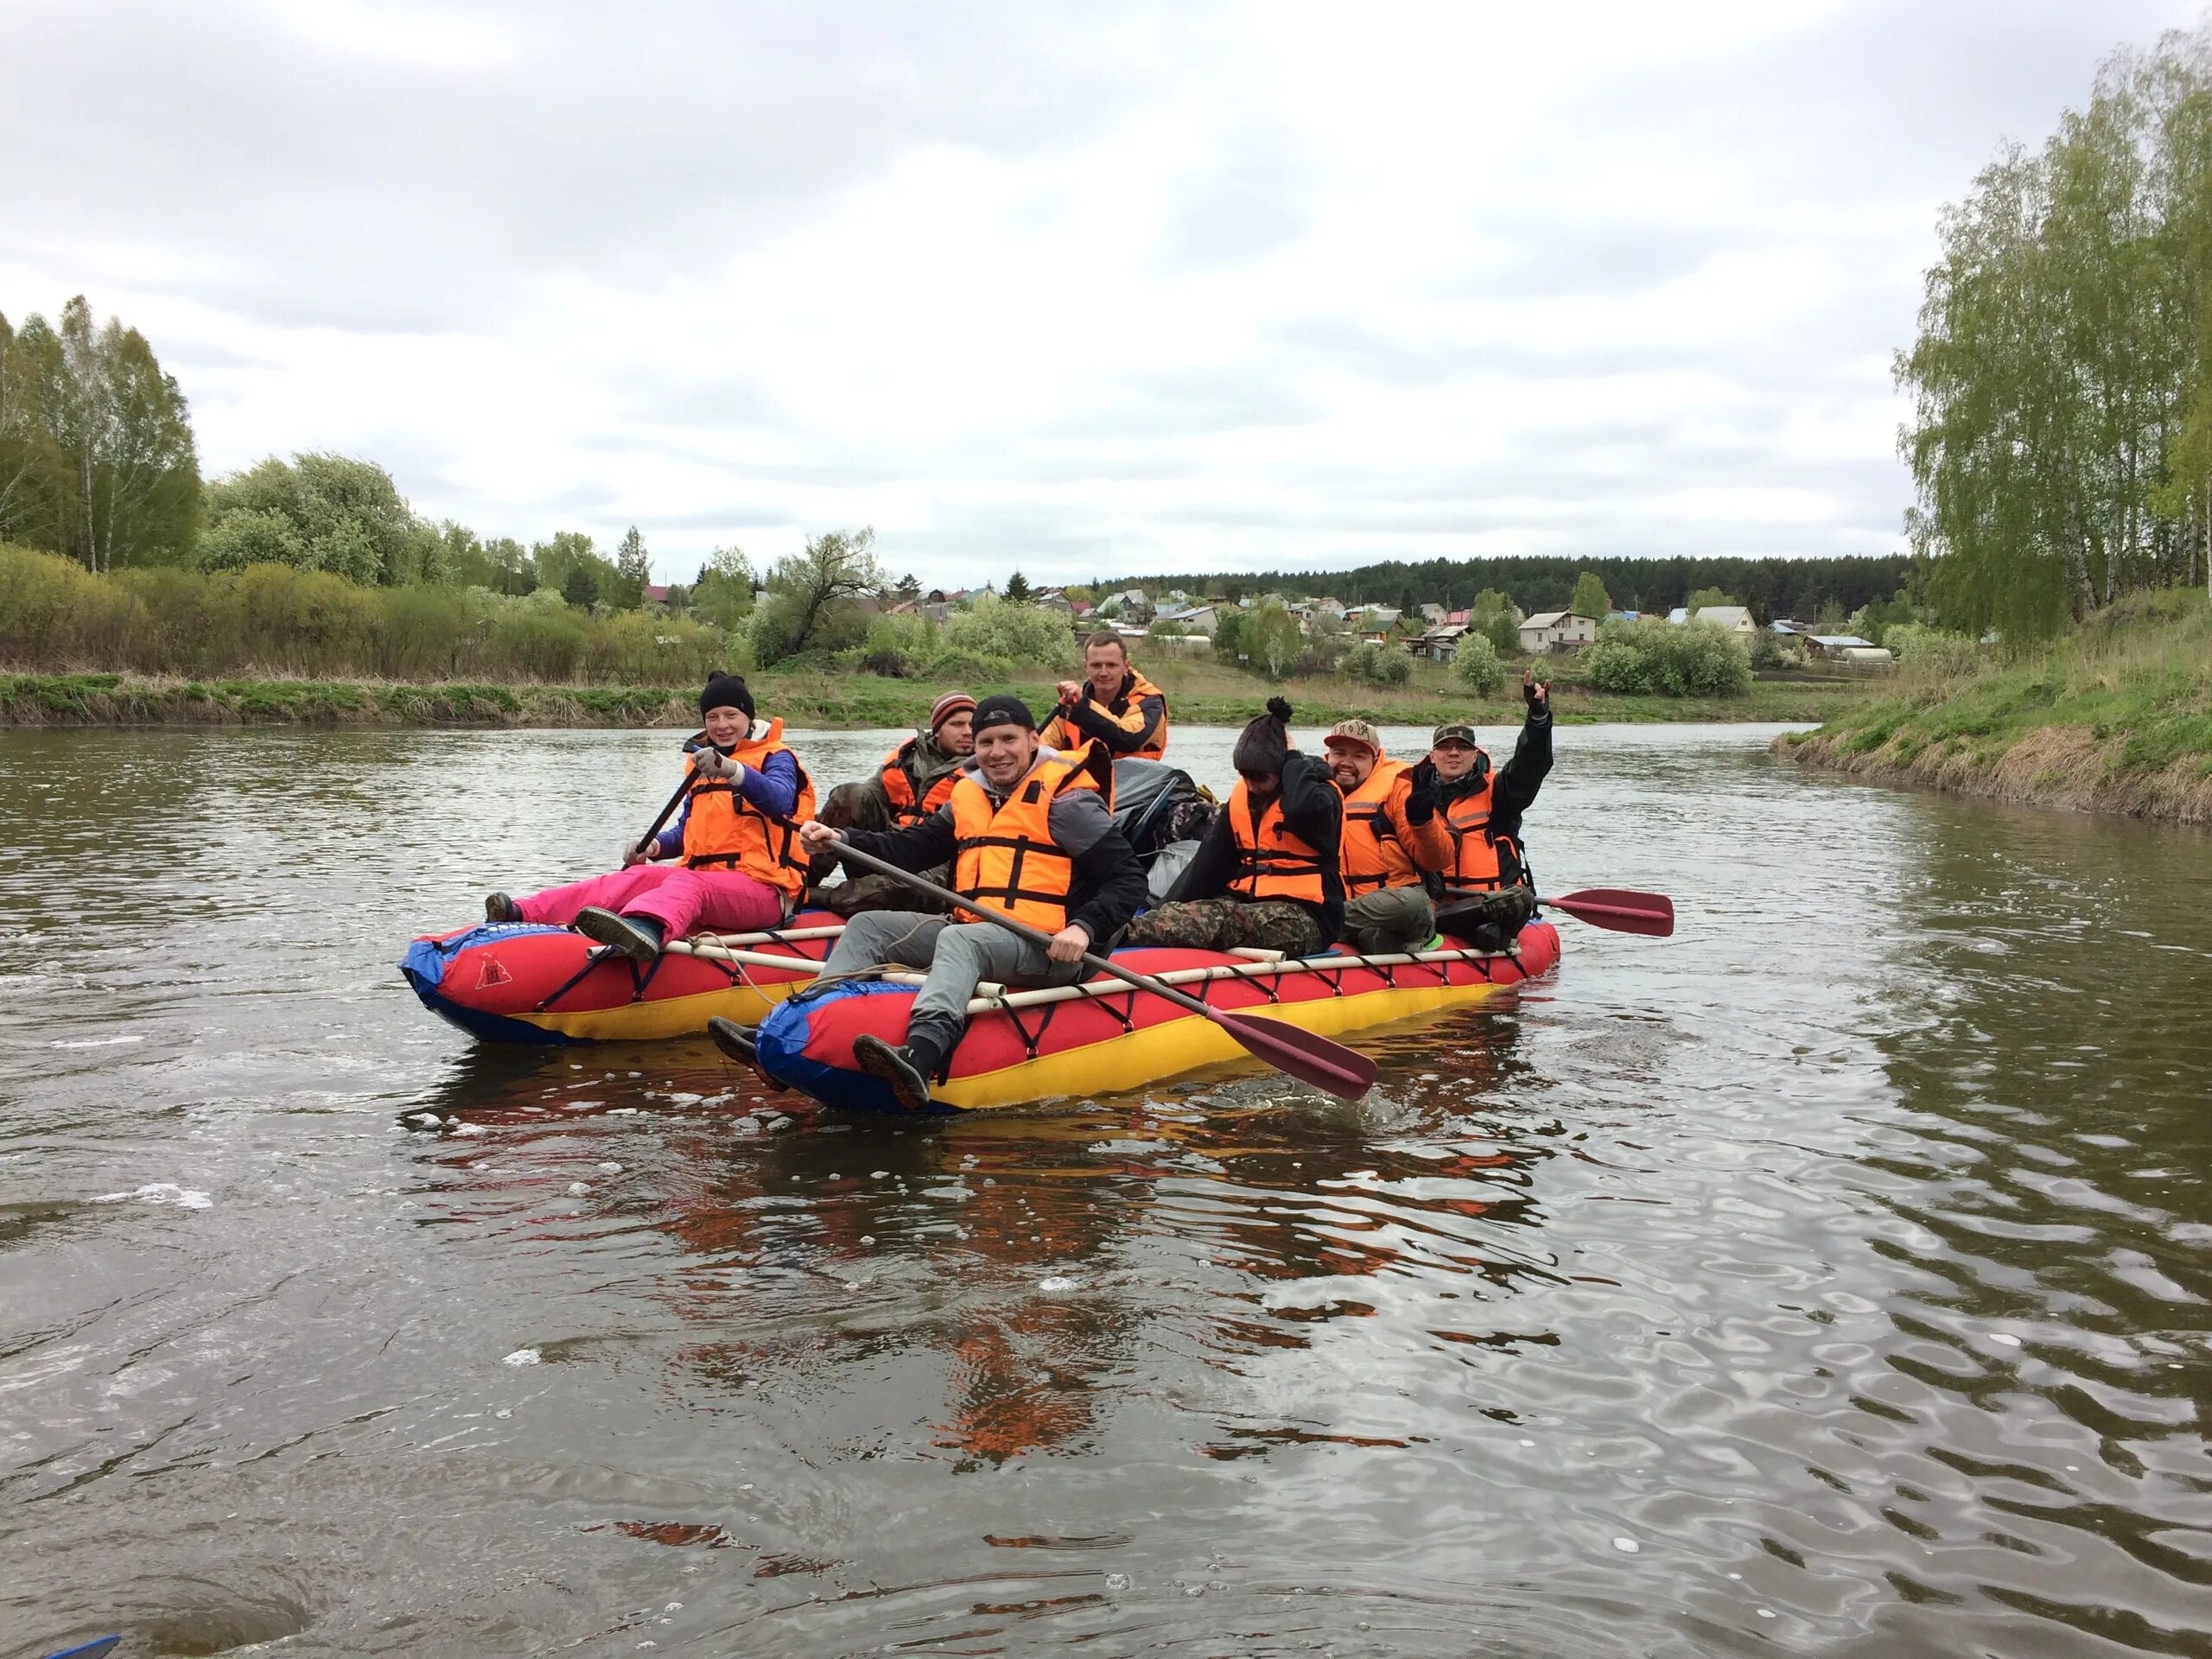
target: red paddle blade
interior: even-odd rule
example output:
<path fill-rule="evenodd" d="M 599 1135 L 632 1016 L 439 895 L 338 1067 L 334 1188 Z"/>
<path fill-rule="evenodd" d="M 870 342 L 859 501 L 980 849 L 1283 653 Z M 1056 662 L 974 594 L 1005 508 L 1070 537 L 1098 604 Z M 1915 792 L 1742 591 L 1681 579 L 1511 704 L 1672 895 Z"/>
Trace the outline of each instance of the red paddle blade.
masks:
<path fill-rule="evenodd" d="M 1661 938 L 1671 937 L 1675 928 L 1674 907 L 1671 899 L 1663 894 L 1623 889 L 1601 888 L 1580 890 L 1560 897 L 1540 899 L 1541 905 L 1561 911 L 1588 924 L 1610 930 Z"/>
<path fill-rule="evenodd" d="M 1280 1021 L 1208 1009 L 1208 1017 L 1231 1034 L 1247 1051 L 1283 1071 L 1345 1100 L 1360 1100 L 1376 1080 L 1377 1065 L 1372 1058 L 1325 1037 Z"/>

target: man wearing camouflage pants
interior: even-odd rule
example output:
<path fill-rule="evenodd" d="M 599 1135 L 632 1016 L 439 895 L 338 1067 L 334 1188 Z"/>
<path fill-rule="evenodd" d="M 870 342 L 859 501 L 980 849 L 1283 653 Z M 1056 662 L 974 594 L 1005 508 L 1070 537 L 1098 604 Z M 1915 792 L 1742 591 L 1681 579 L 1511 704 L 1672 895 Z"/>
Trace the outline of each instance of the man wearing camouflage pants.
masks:
<path fill-rule="evenodd" d="M 1124 945 L 1173 945 L 1218 950 L 1260 947 L 1301 957 L 1325 950 L 1341 934 L 1345 903 L 1338 862 L 1344 802 L 1324 761 L 1288 749 L 1289 704 L 1274 697 L 1239 737 L 1233 760 L 1241 780 L 1165 902 L 1139 916 L 1122 937 Z"/>

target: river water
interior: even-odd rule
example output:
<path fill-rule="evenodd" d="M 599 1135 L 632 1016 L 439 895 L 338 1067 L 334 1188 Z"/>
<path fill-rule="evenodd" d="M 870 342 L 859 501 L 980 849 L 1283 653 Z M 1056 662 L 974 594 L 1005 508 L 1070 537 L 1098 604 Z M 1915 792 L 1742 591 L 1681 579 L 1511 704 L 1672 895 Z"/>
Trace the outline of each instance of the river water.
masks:
<path fill-rule="evenodd" d="M 0 732 L 0 1654 L 29 1656 L 121 1630 L 124 1659 L 271 1643 L 283 1655 L 977 1652 L 1588 1655 L 2212 1653 L 2212 841 L 2199 834 L 1832 783 L 1767 756 L 1768 730 L 1570 728 L 1529 832 L 1544 882 L 1665 890 L 1682 918 L 1669 943 L 1567 928 L 1562 969 L 1515 1004 L 1375 1037 L 1383 1080 L 1357 1107 L 1245 1070 L 1045 1114 L 915 1125 L 825 1119 L 761 1094 L 704 1045 L 483 1051 L 419 1007 L 393 966 L 410 935 L 467 920 L 483 893 L 601 868 L 662 798 L 671 733 Z M 885 734 L 799 737 L 825 785 L 879 755 Z M 1221 785 L 1230 734 L 1178 728 L 1179 759 Z"/>

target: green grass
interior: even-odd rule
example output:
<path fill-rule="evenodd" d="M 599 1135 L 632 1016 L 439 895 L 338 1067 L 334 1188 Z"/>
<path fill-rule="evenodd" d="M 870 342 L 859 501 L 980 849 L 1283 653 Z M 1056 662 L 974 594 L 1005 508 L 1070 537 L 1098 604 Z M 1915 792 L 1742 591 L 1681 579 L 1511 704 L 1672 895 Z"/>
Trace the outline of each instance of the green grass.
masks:
<path fill-rule="evenodd" d="M 1900 671 L 1885 694 L 1839 710 L 1805 740 L 1840 756 L 1876 753 L 1906 766 L 1928 750 L 1970 753 L 1982 765 L 1993 766 L 2031 735 L 2056 728 L 2080 728 L 2100 744 L 2112 775 L 2143 775 L 2188 760 L 2203 775 L 2212 775 L 2212 609 L 2199 589 L 2134 595 L 2046 649 L 2017 660 L 1993 662 L 1968 675 L 1946 679 Z"/>
<path fill-rule="evenodd" d="M 683 724 L 692 717 L 696 688 L 688 686 L 584 686 L 385 683 L 270 677 L 184 682 L 105 673 L 0 676 L 0 724 L 335 724 L 627 727 Z M 1518 723 L 1522 709 L 1516 676 L 1498 696 L 1476 698 L 1438 665 L 1421 663 L 1407 685 L 1383 688 L 1336 674 L 1274 683 L 1202 656 L 1183 660 L 1163 653 L 1142 664 L 1168 695 L 1175 724 L 1240 725 L 1279 691 L 1297 708 L 1301 725 L 1357 716 L 1383 724 L 1431 725 L 1454 719 L 1495 726 Z M 1824 720 L 1866 704 L 1881 691 L 1882 681 L 1758 681 L 1744 697 L 1694 699 L 1610 696 L 1573 683 L 1571 661 L 1540 664 L 1560 671 L 1552 696 L 1560 723 L 1740 721 L 1774 722 Z M 799 728 L 894 728 L 920 724 L 945 685 L 935 681 L 890 679 L 866 674 L 770 671 L 751 677 L 762 709 Z M 976 696 L 1003 691 L 1021 696 L 1041 715 L 1053 700 L 1056 676 L 1037 675 L 965 685 Z"/>

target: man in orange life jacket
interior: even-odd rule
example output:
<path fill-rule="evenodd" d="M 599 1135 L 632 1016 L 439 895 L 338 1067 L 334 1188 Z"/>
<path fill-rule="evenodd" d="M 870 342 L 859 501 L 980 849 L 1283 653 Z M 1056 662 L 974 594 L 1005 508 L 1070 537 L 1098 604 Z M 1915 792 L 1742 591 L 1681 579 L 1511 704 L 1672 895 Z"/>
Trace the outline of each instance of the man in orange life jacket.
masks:
<path fill-rule="evenodd" d="M 1431 753 L 1412 772 L 1415 790 L 1433 783 L 1437 810 L 1452 843 L 1452 855 L 1441 873 L 1446 896 L 1473 895 L 1482 900 L 1483 923 L 1507 939 L 1535 913 L 1535 899 L 1528 863 L 1521 842 L 1521 823 L 1553 764 L 1552 720 L 1546 686 L 1524 670 L 1522 690 L 1527 713 L 1514 753 L 1503 768 L 1494 771 L 1471 725 L 1453 721 L 1435 728 Z"/>
<path fill-rule="evenodd" d="M 1345 908 L 1339 855 L 1344 803 L 1324 761 L 1288 748 L 1291 706 L 1277 696 L 1241 733 L 1232 759 L 1241 779 L 1164 903 L 1139 917 L 1122 938 L 1125 944 L 1173 945 L 1219 950 L 1251 947 L 1279 950 L 1292 957 L 1314 954 L 1333 943 L 1342 931 Z"/>
<path fill-rule="evenodd" d="M 1086 741 L 1100 742 L 1112 759 L 1130 758 L 1159 760 L 1165 755 L 1168 735 L 1166 696 L 1128 664 L 1125 643 L 1116 633 L 1103 631 L 1091 634 L 1085 642 L 1085 681 L 1058 683 L 1058 705 L 1041 736 L 1045 745 L 1071 753 Z"/>
<path fill-rule="evenodd" d="M 823 966 L 828 976 L 889 963 L 928 969 L 910 1014 L 906 1043 L 895 1048 L 870 1035 L 855 1040 L 855 1058 L 911 1109 L 928 1104 L 930 1077 L 940 1074 L 966 1026 L 966 1005 L 983 978 L 1024 988 L 1071 983 L 1081 976 L 1084 953 L 1107 950 L 1145 898 L 1145 870 L 1111 818 L 1097 774 L 1111 763 L 1091 748 L 1072 756 L 1040 745 L 1029 709 L 1015 696 L 1001 695 L 983 698 L 974 712 L 975 756 L 941 807 L 917 824 L 887 832 L 841 831 L 814 823 L 802 831 L 805 850 L 835 852 L 840 842 L 914 872 L 951 862 L 954 888 L 1052 937 L 1049 951 L 994 923 L 912 912 L 869 911 L 853 917 Z"/>
<path fill-rule="evenodd" d="M 814 790 L 797 757 L 782 743 L 782 723 L 756 719 L 754 701 L 741 676 L 711 675 L 698 700 L 705 729 L 686 745 L 688 791 L 676 820 L 651 843 L 626 843 L 621 871 L 517 899 L 495 892 L 485 900 L 487 921 L 565 925 L 639 961 L 651 961 L 669 938 L 682 938 L 696 928 L 743 932 L 775 926 L 785 918 L 804 887 L 807 863 L 789 821 L 812 817 Z"/>
<path fill-rule="evenodd" d="M 889 753 L 871 778 L 834 786 L 823 805 L 818 820 L 833 828 L 883 830 L 920 823 L 944 804 L 974 750 L 972 722 L 976 700 L 963 690 L 943 695 L 931 708 L 928 725 Z M 880 874 L 868 874 L 830 886 L 816 886 L 808 899 L 847 918 L 861 910 L 915 908 L 919 899 L 911 887 Z M 835 865 L 826 854 L 812 861 L 809 880 L 816 885 L 826 881 Z M 949 868 L 921 872 L 927 880 L 942 886 L 950 873 Z"/>
<path fill-rule="evenodd" d="M 1346 893 L 1344 932 L 1362 953 L 1388 953 L 1422 950 L 1435 934 L 1434 911 L 1427 884 L 1450 866 L 1455 849 L 1438 814 L 1433 767 L 1417 787 L 1415 767 L 1386 758 L 1379 734 L 1364 720 L 1349 719 L 1333 727 L 1323 741 L 1332 775 L 1345 802 L 1339 865 Z"/>

